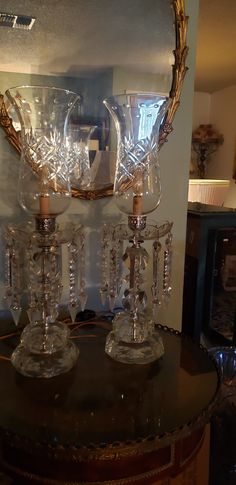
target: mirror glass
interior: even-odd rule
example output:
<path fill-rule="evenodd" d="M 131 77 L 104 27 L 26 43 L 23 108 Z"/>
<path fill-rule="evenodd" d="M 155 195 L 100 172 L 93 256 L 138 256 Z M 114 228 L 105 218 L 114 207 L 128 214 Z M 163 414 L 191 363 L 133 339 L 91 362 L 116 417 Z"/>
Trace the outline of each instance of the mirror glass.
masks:
<path fill-rule="evenodd" d="M 169 95 L 176 81 L 177 63 L 175 54 L 181 39 L 179 28 L 178 17 L 183 6 L 183 0 L 101 0 L 97 1 L 93 0 L 41 0 L 40 4 L 35 1 L 30 2 L 25 0 L 21 4 L 22 14 L 35 17 L 32 30 L 28 32 L 24 29 L 0 29 L 0 49 L 2 69 L 6 72 L 29 73 L 28 84 L 41 84 L 35 82 L 34 76 L 39 74 L 44 76 L 44 85 L 48 76 L 48 84 L 66 88 L 79 93 L 82 97 L 82 101 L 78 109 L 72 114 L 71 121 L 73 126 L 92 126 L 88 140 L 91 169 L 91 185 L 85 189 L 73 180 L 73 195 L 85 198 L 94 198 L 107 195 L 111 195 L 116 158 L 115 136 L 111 136 L 112 126 L 110 118 L 102 100 L 114 94 L 152 92 Z M 8 5 L 9 12 L 19 12 L 18 0 L 9 0 Z M 8 105 L 9 114 L 13 119 L 14 130 L 20 130 L 19 123 Z M 185 40 L 181 48 L 185 49 Z M 181 59 L 182 67 L 185 61 Z M 110 142 L 111 138 L 113 143 L 111 148 Z"/>

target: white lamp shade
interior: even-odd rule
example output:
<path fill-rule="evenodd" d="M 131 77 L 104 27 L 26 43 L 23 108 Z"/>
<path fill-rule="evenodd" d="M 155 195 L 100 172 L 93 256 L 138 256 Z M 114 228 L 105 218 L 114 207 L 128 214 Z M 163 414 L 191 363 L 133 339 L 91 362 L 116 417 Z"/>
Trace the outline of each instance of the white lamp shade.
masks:
<path fill-rule="evenodd" d="M 218 180 L 196 179 L 190 179 L 189 183 L 188 202 L 199 202 L 211 205 L 222 206 L 224 202 L 227 192 L 229 188 L 230 182 L 229 180 Z"/>
<path fill-rule="evenodd" d="M 228 190 L 226 194 L 225 200 L 223 206 L 224 204 L 224 207 L 232 208 L 236 208 L 236 181 L 234 180 L 233 179 L 230 183 Z"/>

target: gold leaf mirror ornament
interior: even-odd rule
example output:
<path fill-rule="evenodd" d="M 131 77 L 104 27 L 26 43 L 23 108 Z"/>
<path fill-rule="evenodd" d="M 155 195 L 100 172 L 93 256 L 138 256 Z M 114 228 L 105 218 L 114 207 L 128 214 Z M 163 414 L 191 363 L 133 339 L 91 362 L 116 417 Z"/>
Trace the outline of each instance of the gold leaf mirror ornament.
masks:
<path fill-rule="evenodd" d="M 160 131 L 160 147 L 164 143 L 171 132 L 173 119 L 180 102 L 180 97 L 186 70 L 186 58 L 188 50 L 186 45 L 187 23 L 184 8 L 184 0 L 128 0 L 100 0 L 97 6 L 93 3 L 94 9 L 83 2 L 83 17 L 86 31 L 90 31 L 91 37 L 82 36 L 74 39 L 76 45 L 80 45 L 77 64 L 74 69 L 73 76 L 78 82 L 78 87 L 72 89 L 82 95 L 83 102 L 81 114 L 72 122 L 83 125 L 97 125 L 90 146 L 90 155 L 91 171 L 99 173 L 99 180 L 95 175 L 91 185 L 87 188 L 81 189 L 76 183 L 72 183 L 72 195 L 78 198 L 90 200 L 113 195 L 113 183 L 114 171 L 107 175 L 107 168 L 112 165 L 114 170 L 116 160 L 116 151 L 114 131 L 102 101 L 109 96 L 125 93 L 155 92 L 170 97 L 171 101 Z M 20 132 L 4 102 L 4 97 L 0 93 L 0 123 L 10 144 L 21 154 Z M 48 60 L 47 73 L 54 72 L 60 67 L 56 64 L 60 52 L 54 52 L 55 61 Z M 60 50 L 60 35 L 63 35 L 63 22 L 60 26 L 58 42 L 54 47 Z M 74 61 L 69 55 L 63 62 L 68 62 L 67 71 Z M 48 53 L 51 49 L 44 51 L 44 73 Z M 64 15 L 68 6 L 66 0 L 61 1 L 65 4 Z M 76 8 L 80 7 L 81 0 L 77 0 Z M 59 77 L 55 77 L 55 87 Z M 73 30 L 71 26 L 71 36 L 73 39 Z M 78 37 L 79 29 L 75 29 Z M 11 57 L 17 54 L 12 52 Z M 51 0 L 46 5 L 50 6 Z"/>

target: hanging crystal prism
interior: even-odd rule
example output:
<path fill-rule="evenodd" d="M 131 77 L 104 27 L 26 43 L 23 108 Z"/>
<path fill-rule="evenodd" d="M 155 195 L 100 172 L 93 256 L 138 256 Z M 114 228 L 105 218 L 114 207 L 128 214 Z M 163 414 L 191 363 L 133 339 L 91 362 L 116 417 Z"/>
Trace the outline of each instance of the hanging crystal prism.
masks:
<path fill-rule="evenodd" d="M 161 291 L 159 277 L 160 279 L 160 258 L 161 244 L 159 240 L 155 240 L 153 244 L 153 278 L 152 289 L 151 287 L 152 292 L 153 312 L 154 322 L 157 322 L 158 311 L 161 304 L 161 300 L 160 291 Z"/>
<path fill-rule="evenodd" d="M 109 289 L 109 280 L 110 282 L 109 274 L 110 276 L 109 270 L 110 248 L 111 239 L 110 228 L 108 225 L 104 224 L 102 228 L 101 235 L 101 279 L 100 294 L 102 305 L 105 306 L 108 295 Z"/>
<path fill-rule="evenodd" d="M 86 288 L 85 275 L 85 263 L 86 259 L 85 256 L 85 235 L 83 230 L 81 230 L 79 234 L 79 256 L 78 260 L 79 268 L 79 298 L 82 311 L 84 311 L 86 304 L 88 296 L 85 289 Z"/>
<path fill-rule="evenodd" d="M 69 281 L 69 298 L 68 307 L 70 314 L 72 322 L 75 322 L 76 315 L 79 310 L 78 289 L 78 247 L 74 239 L 68 245 L 68 259 Z"/>
<path fill-rule="evenodd" d="M 18 241 L 14 239 L 14 232 L 7 230 L 5 235 L 6 239 L 5 273 L 5 279 L 6 283 L 5 288 L 5 297 L 8 303 L 14 322 L 16 326 L 18 325 L 22 309 L 22 303 L 21 305 L 22 295 L 22 290 L 21 292 L 22 284 L 21 270 L 22 262 L 22 252 Z"/>
<path fill-rule="evenodd" d="M 63 269 L 68 275 L 68 285 L 69 289 L 68 302 L 68 307 L 71 317 L 73 323 L 79 310 L 84 310 L 87 299 L 85 276 L 85 235 L 83 226 L 75 226 L 69 223 L 65 229 L 65 237 L 67 238 L 68 266 Z"/>
<path fill-rule="evenodd" d="M 120 243 L 119 239 L 116 238 L 115 233 L 115 228 L 111 227 L 111 245 L 109 255 L 109 282 L 108 286 L 109 302 L 110 310 L 112 311 L 115 305 L 116 300 L 118 295 L 118 291 L 120 284 L 120 261 L 119 259 Z"/>
<path fill-rule="evenodd" d="M 168 302 L 170 297 L 172 287 L 171 286 L 171 282 L 172 260 L 172 235 L 171 231 L 170 231 L 167 236 L 167 237 L 165 241 L 164 260 L 163 275 L 163 302 L 165 306 Z"/>

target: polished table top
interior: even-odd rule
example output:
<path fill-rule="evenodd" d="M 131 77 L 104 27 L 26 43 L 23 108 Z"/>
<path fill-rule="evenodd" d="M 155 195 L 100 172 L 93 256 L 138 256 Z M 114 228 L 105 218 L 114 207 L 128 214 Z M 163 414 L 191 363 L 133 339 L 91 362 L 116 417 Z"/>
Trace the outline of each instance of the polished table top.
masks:
<path fill-rule="evenodd" d="M 27 378 L 17 374 L 9 361 L 0 360 L 0 430 L 8 436 L 16 436 L 23 440 L 35 442 L 43 446 L 47 445 L 58 448 L 62 447 L 89 453 L 117 448 L 128 447 L 135 443 L 139 446 L 171 442 L 176 436 L 204 423 L 208 419 L 218 391 L 219 380 L 215 365 L 206 352 L 187 337 L 165 327 L 159 326 L 158 331 L 163 339 L 165 354 L 159 361 L 146 365 L 126 365 L 114 361 L 104 353 L 105 337 L 110 324 L 97 321 L 79 329 L 75 341 L 79 344 L 80 353 L 76 367 L 70 373 L 47 380 Z M 15 338 L 0 340 L 0 354 L 9 356 L 16 344 Z M 1 325 L 1 334 L 6 334 L 15 328 L 2 320 Z"/>

